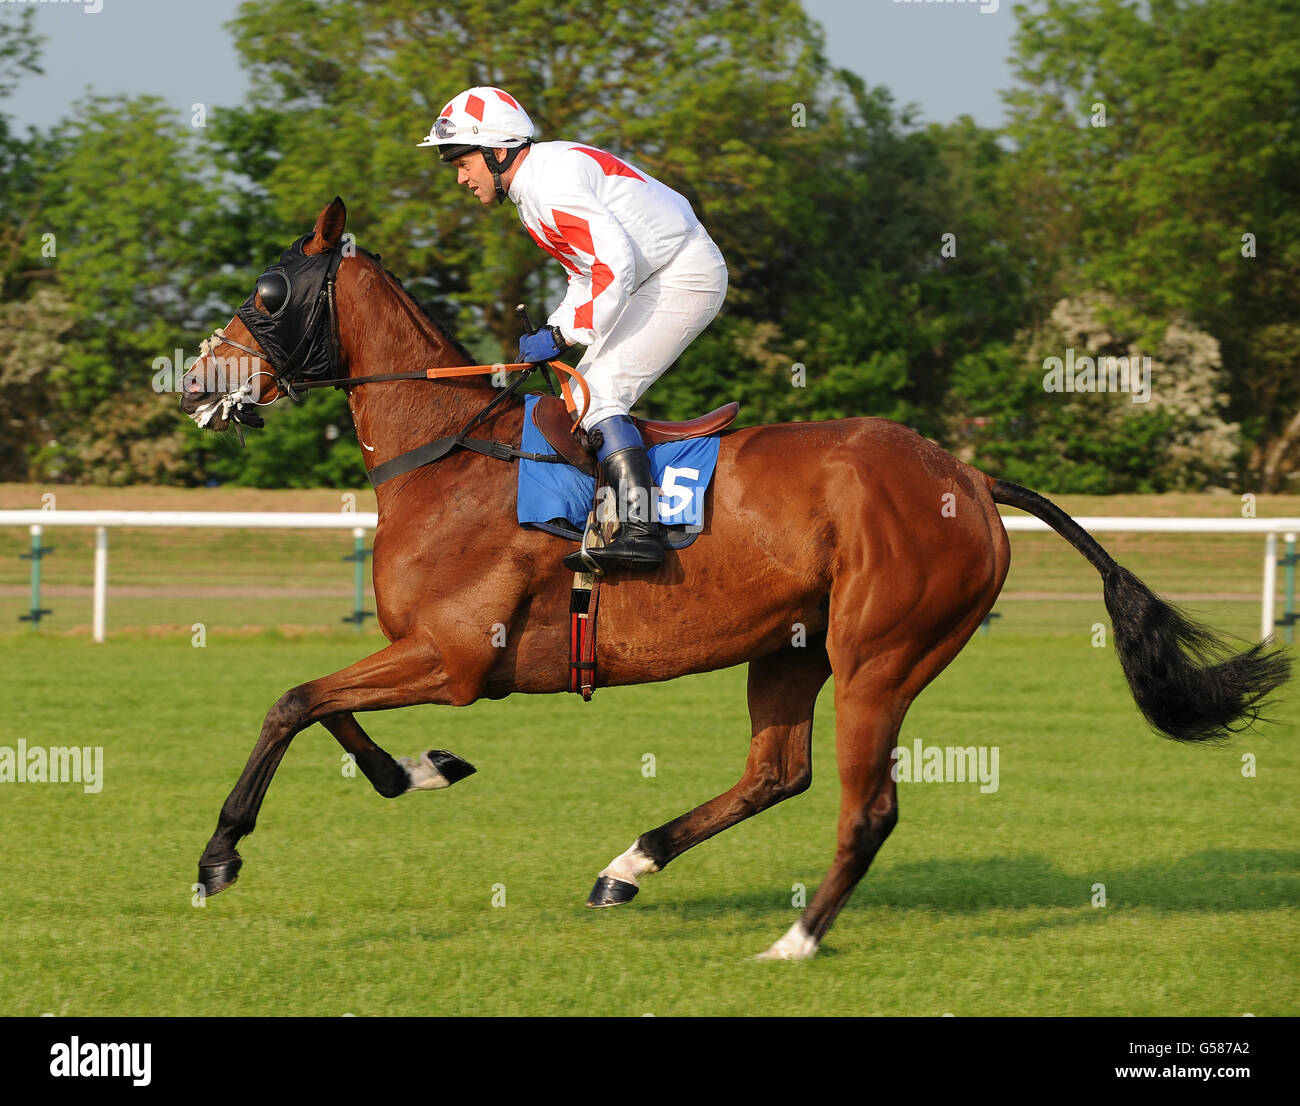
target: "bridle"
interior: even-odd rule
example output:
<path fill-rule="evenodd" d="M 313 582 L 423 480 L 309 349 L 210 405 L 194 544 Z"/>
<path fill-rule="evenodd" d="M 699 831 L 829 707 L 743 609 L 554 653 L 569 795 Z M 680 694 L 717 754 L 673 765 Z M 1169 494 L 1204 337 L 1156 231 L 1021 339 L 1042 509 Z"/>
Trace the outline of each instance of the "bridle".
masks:
<path fill-rule="evenodd" d="M 242 378 L 237 387 L 214 400 L 194 416 L 199 426 L 206 426 L 220 410 L 221 417 L 256 428 L 265 423 L 251 408 L 267 405 L 254 399 L 254 380 L 264 376 L 272 379 L 279 393 L 300 402 L 298 391 L 308 378 L 336 375 L 342 365 L 335 297 L 336 274 L 343 255 L 338 245 L 309 256 L 303 249 L 311 234 L 302 236 L 281 254 L 279 261 L 262 272 L 252 292 L 235 313 L 261 347 L 257 349 L 229 337 L 221 327 L 200 345 L 200 364 L 206 363 L 218 345 L 226 344 L 253 355 L 257 365 L 269 364 L 271 372 L 261 369 Z"/>
<path fill-rule="evenodd" d="M 590 394 L 583 376 L 559 361 L 446 367 L 362 376 L 312 377 L 338 370 L 343 361 L 335 296 L 335 278 L 343 252 L 337 245 L 314 255 L 305 255 L 301 248 L 312 235 L 304 235 L 282 254 L 280 264 L 268 268 L 236 314 L 263 348 L 259 350 L 228 337 L 220 327 L 200 345 L 200 364 L 221 344 L 230 345 L 270 364 L 272 371 L 258 370 L 192 417 L 204 427 L 220 409 L 221 417 L 231 420 L 242 443 L 241 423 L 257 428 L 265 421 L 249 409 L 275 402 L 254 400 L 253 381 L 262 376 L 271 377 L 279 393 L 301 403 L 303 392 L 328 386 L 342 390 L 364 384 L 411 380 L 432 380 L 524 370 L 457 433 L 418 447 L 368 470 L 374 486 L 441 458 L 460 447 L 506 461 L 522 458 L 553 463 L 567 463 L 560 455 L 524 452 L 504 443 L 471 438 L 467 434 L 487 419 L 497 406 L 516 393 L 539 367 L 553 394 L 562 395 L 575 420 L 571 428 L 575 433 L 590 404 Z M 290 352 L 277 328 L 304 315 L 305 321 Z M 294 285 L 293 272 L 310 264 L 319 271 L 315 288 Z M 580 410 L 565 377 L 574 379 L 583 398 Z M 254 302 L 263 293 L 263 306 L 277 308 L 264 314 Z M 326 263 L 303 263 L 298 257 L 326 258 Z M 379 264 L 380 255 L 358 250 Z M 281 279 L 286 287 L 278 289 L 270 277 Z M 548 368 L 555 370 L 559 388 L 551 378 Z"/>
<path fill-rule="evenodd" d="M 294 376 L 305 380 L 338 374 L 343 366 L 335 294 L 336 275 L 344 253 L 338 244 L 309 256 L 303 247 L 313 236 L 309 234 L 301 237 L 282 253 L 278 263 L 267 268 L 257 280 L 254 290 L 235 313 L 264 351 L 278 390 L 297 401 Z M 378 263 L 380 257 L 360 251 Z M 256 305 L 260 296 L 262 309 Z"/>

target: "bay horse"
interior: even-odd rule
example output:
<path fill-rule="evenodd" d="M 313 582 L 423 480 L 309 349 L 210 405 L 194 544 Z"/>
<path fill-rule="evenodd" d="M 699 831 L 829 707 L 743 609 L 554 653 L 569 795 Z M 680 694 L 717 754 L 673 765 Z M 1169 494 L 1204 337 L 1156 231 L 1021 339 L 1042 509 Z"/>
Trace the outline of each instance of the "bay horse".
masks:
<path fill-rule="evenodd" d="M 1289 677 L 1289 660 L 1256 644 L 1235 656 L 1210 632 L 1158 598 L 1065 513 L 1035 492 L 984 474 L 904 426 L 876 417 L 731 429 L 723 433 L 700 538 L 653 570 L 612 574 L 602 583 L 600 686 L 646 683 L 747 663 L 751 744 L 742 776 L 724 793 L 642 835 L 600 873 L 588 905 L 625 904 L 641 880 L 715 834 L 809 788 L 814 700 L 832 673 L 841 803 L 833 865 L 797 922 L 758 958 L 811 958 L 899 818 L 891 752 L 911 702 L 957 655 L 993 606 L 1008 572 L 1010 544 L 996 504 L 1017 507 L 1045 521 L 1089 560 L 1102 577 L 1119 659 L 1139 709 L 1153 728 L 1178 741 L 1220 739 L 1256 721 L 1268 695 Z M 561 567 L 562 542 L 515 521 L 515 469 L 480 453 L 458 450 L 378 486 L 373 571 L 377 623 L 390 644 L 345 669 L 290 689 L 274 704 L 200 860 L 199 879 L 210 895 L 231 886 L 242 863 L 236 844 L 253 829 L 270 780 L 294 736 L 318 721 L 338 740 L 382 797 L 447 786 L 474 769 L 441 750 L 398 761 L 374 743 L 356 720 L 356 713 L 423 704 L 463 705 L 513 694 L 566 692 L 571 574 Z M 409 295 L 373 254 L 343 248 L 346 208 L 336 197 L 298 244 L 304 261 L 331 254 L 328 343 L 348 380 L 405 369 L 465 365 L 472 359 Z M 367 469 L 461 428 L 501 390 L 483 378 L 391 381 L 344 384 Z M 204 347 L 261 352 L 292 337 L 274 331 L 285 285 L 269 269 L 234 321 Z M 239 399 L 205 386 L 199 361 L 183 382 L 182 409 L 214 430 L 249 419 Z M 519 444 L 524 407 L 514 394 L 482 425 L 496 441 Z M 259 402 L 270 402 L 296 383 L 274 356 Z"/>

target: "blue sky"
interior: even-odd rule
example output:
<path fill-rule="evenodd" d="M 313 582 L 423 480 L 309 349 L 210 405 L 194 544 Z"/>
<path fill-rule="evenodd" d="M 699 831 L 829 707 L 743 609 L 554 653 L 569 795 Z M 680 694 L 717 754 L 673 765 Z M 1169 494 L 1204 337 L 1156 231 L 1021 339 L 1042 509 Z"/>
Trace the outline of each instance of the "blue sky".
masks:
<path fill-rule="evenodd" d="M 42 62 L 46 75 L 24 79 L 16 96 L 2 107 L 21 127 L 30 124 L 44 128 L 67 114 L 89 87 L 98 93 L 156 94 L 188 116 L 189 104 L 229 105 L 241 102 L 248 85 L 223 24 L 233 16 L 239 0 L 67 0 L 36 5 L 0 0 L 0 19 L 13 19 L 26 6 L 36 6 L 38 31 L 47 37 Z M 951 0 L 947 4 L 902 0 L 804 0 L 804 8 L 825 28 L 830 61 L 861 74 L 869 83 L 889 86 L 899 104 L 915 103 L 926 121 L 949 122 L 965 112 L 985 126 L 998 126 L 1004 117 L 998 91 L 1011 84 L 1007 61 L 1015 21 L 1010 0 Z"/>

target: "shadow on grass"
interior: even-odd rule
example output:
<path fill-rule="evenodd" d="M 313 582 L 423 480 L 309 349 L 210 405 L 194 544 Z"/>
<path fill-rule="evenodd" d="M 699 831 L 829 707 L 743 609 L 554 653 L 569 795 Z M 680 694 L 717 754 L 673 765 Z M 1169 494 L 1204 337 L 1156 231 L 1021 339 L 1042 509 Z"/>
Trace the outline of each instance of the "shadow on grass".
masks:
<path fill-rule="evenodd" d="M 972 915 L 988 911 L 1036 909 L 1079 910 L 1090 907 L 1094 883 L 1104 883 L 1107 905 L 1111 909 L 1145 908 L 1171 912 L 1224 913 L 1300 905 L 1300 852 L 1277 850 L 1220 850 L 1202 851 L 1180 859 L 1118 868 L 1099 864 L 1094 870 L 1067 871 L 1038 856 L 998 857 L 974 861 L 943 859 L 904 863 L 867 874 L 844 909 L 845 915 L 885 909 L 920 910 L 952 915 Z M 686 920 L 735 910 L 791 916 L 787 896 L 759 890 L 673 902 L 667 885 L 640 909 L 675 912 Z M 1084 914 L 1069 918 L 1030 923 L 1029 930 L 1076 923 Z M 986 935 L 1003 935 L 1022 926 L 989 928 Z"/>

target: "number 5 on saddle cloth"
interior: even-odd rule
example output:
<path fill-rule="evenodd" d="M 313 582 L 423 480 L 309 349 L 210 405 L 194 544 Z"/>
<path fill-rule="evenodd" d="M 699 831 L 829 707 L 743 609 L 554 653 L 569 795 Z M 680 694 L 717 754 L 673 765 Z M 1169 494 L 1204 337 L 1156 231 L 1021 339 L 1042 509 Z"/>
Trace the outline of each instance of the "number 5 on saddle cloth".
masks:
<path fill-rule="evenodd" d="M 649 446 L 647 451 L 658 495 L 652 499 L 651 510 L 669 530 L 668 547 L 679 550 L 694 541 L 702 529 L 705 497 L 718 457 L 719 437 L 715 434 Z M 557 535 L 580 541 L 595 499 L 595 478 L 572 466 L 524 460 L 519 461 L 517 519 L 521 525 L 531 525 Z M 525 398 L 525 418 L 520 450 L 544 453 L 550 452 L 549 443 L 533 420 L 533 409 L 539 397 L 531 394 Z"/>

